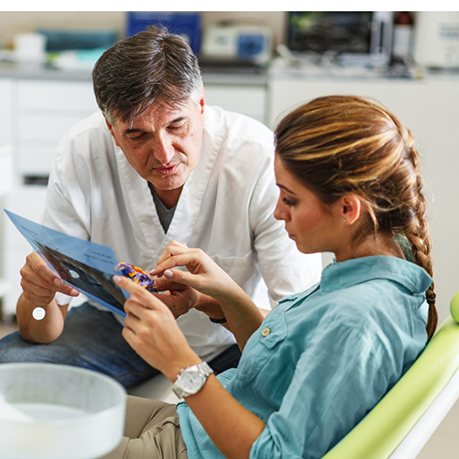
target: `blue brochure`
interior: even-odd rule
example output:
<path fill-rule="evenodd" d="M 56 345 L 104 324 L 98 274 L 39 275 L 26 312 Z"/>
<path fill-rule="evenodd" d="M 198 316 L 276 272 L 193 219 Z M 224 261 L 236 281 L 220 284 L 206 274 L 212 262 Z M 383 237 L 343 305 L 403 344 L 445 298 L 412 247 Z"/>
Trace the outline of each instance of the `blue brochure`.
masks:
<path fill-rule="evenodd" d="M 112 249 L 106 246 L 73 237 L 33 222 L 17 215 L 5 209 L 6 214 L 32 247 L 48 265 L 52 269 L 61 277 L 66 284 L 70 285 L 91 299 L 123 317 L 127 317 L 124 311 L 124 302 L 130 296 L 127 292 L 119 288 L 112 280 L 118 262 Z"/>

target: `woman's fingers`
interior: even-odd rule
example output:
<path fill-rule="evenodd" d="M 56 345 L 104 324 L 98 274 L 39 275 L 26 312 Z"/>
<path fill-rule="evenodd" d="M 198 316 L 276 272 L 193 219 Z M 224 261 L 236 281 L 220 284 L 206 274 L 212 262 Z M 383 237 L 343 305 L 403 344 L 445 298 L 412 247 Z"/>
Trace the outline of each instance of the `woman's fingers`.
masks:
<path fill-rule="evenodd" d="M 178 269 L 168 269 L 164 271 L 164 276 L 168 281 L 172 283 L 183 284 L 188 285 L 193 287 L 196 282 L 196 276 L 189 273 L 189 272 Z"/>
<path fill-rule="evenodd" d="M 162 311 L 166 310 L 170 312 L 166 305 L 154 295 L 142 287 L 136 284 L 126 277 L 115 275 L 117 276 L 113 276 L 113 281 L 120 287 L 125 290 L 131 295 L 129 299 L 126 300 L 124 307 L 126 314 L 132 314 L 138 318 L 141 319 L 146 317 L 145 310 Z"/>
<path fill-rule="evenodd" d="M 182 253 L 188 249 L 187 245 L 183 243 L 173 240 L 172 240 L 161 255 L 159 259 L 157 264 L 161 263 L 172 256 L 176 254 Z"/>
<path fill-rule="evenodd" d="M 185 288 L 184 285 L 174 281 L 166 278 L 167 277 L 161 276 L 163 277 L 155 277 L 155 290 L 159 292 L 162 292 L 170 290 L 182 289 Z"/>
<path fill-rule="evenodd" d="M 138 298 L 142 302 L 144 301 L 148 303 L 151 298 L 151 294 L 145 289 L 131 280 L 126 277 L 115 275 L 113 278 L 114 283 L 120 287 L 125 290 L 132 296 Z"/>
<path fill-rule="evenodd" d="M 188 252 L 184 252 L 180 253 L 171 253 L 169 257 L 158 263 L 157 265 L 151 273 L 152 275 L 156 275 L 163 274 L 164 270 L 173 268 L 175 267 L 184 266 L 192 260 L 190 257 Z"/>

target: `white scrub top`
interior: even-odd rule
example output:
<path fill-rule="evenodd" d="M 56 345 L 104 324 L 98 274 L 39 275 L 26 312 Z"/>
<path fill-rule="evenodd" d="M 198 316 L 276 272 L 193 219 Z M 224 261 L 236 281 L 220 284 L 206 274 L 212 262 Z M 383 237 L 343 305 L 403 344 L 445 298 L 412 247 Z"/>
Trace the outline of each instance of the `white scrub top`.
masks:
<path fill-rule="evenodd" d="M 278 196 L 274 175 L 274 135 L 266 126 L 251 118 L 215 107 L 206 106 L 203 141 L 198 164 L 185 183 L 167 234 L 162 227 L 147 182 L 139 176 L 126 159 L 121 149 L 115 145 L 101 112 L 97 112 L 73 127 L 61 141 L 55 154 L 48 187 L 43 224 L 64 233 L 111 247 L 119 261 L 128 262 L 147 270 L 153 269 L 166 246 L 173 240 L 202 249 L 238 283 L 253 298 L 262 277 L 267 285 L 271 306 L 275 305 L 280 298 L 305 289 L 319 280 L 321 271 L 321 254 L 302 255 L 287 235 L 283 223 L 274 219 L 273 212 Z M 211 323 L 205 314 L 193 309 L 176 320 L 194 350 L 202 359 L 210 360 L 235 343 L 233 335 L 222 326 Z M 95 307 L 104 308 L 91 301 Z"/>

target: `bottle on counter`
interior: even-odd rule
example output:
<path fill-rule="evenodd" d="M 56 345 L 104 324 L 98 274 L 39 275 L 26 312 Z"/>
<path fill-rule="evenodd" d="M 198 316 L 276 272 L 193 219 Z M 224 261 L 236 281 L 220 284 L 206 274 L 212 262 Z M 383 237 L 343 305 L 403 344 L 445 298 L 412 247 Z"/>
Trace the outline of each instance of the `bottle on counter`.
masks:
<path fill-rule="evenodd" d="M 400 61 L 407 64 L 412 60 L 413 52 L 414 18 L 414 14 L 411 12 L 394 12 L 393 36 L 392 55 L 393 60 Z"/>

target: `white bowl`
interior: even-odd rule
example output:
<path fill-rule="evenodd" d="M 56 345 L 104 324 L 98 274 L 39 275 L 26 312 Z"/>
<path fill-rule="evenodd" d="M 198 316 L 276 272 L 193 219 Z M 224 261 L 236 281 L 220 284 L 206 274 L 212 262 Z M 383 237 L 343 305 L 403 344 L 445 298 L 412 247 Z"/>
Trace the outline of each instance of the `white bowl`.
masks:
<path fill-rule="evenodd" d="M 92 371 L 65 365 L 34 363 L 14 363 L 0 365 L 0 459 L 93 459 L 108 453 L 115 448 L 121 439 L 124 427 L 126 391 L 118 382 L 104 375 Z"/>

